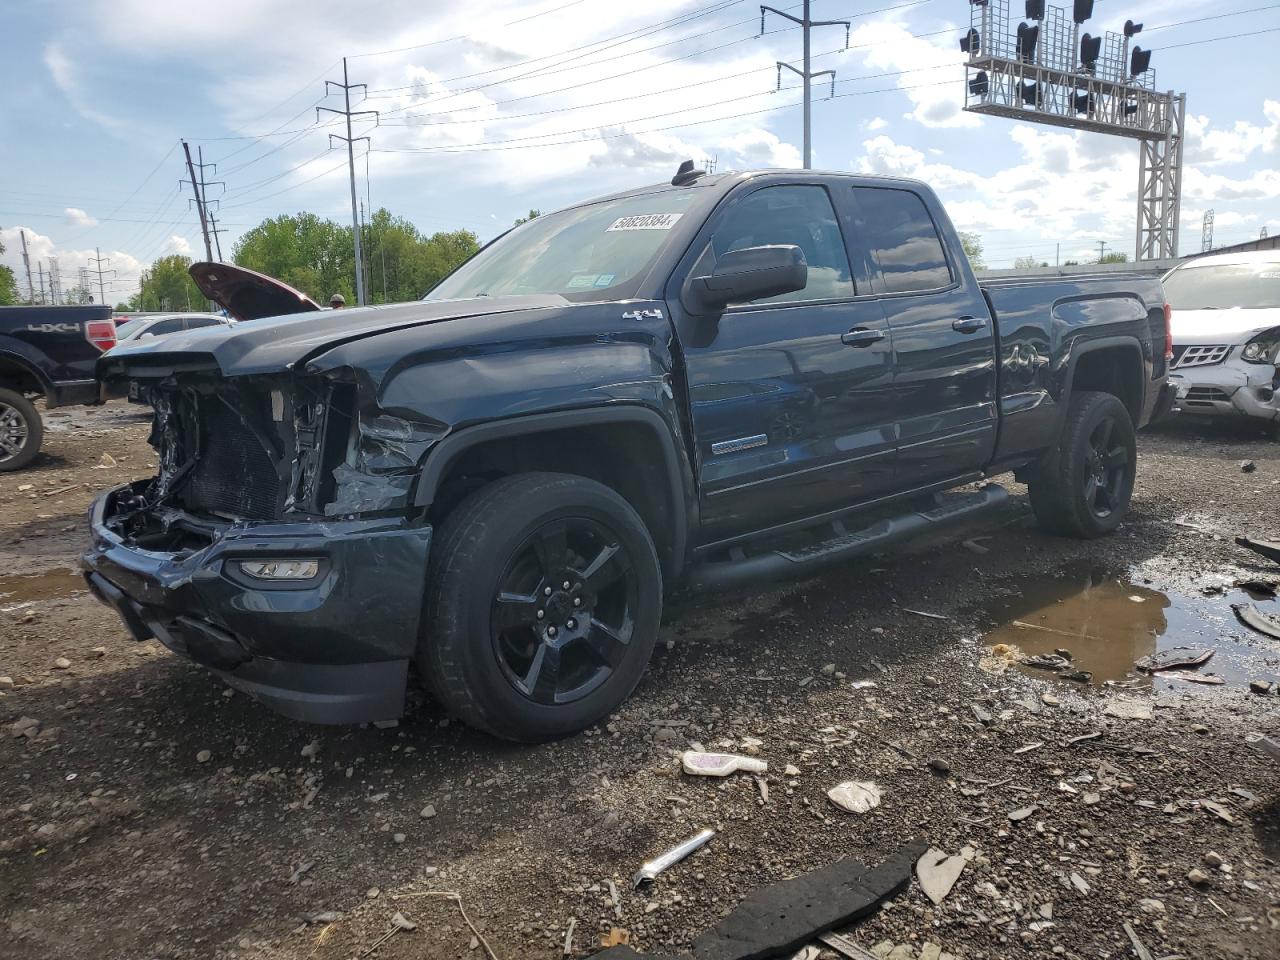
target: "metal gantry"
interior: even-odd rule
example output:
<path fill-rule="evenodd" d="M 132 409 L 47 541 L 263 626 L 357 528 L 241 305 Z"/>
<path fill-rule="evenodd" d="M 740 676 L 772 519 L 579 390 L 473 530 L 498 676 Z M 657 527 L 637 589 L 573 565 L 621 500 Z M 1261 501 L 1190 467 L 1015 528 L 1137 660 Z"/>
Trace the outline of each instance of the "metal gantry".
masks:
<path fill-rule="evenodd" d="M 1010 16 L 1010 0 L 970 0 L 971 23 L 960 45 L 967 52 L 965 110 L 1085 131 L 1128 137 L 1139 141 L 1139 185 L 1135 259 L 1140 260 L 1171 258 L 1177 256 L 1183 145 L 1185 126 L 1185 94 L 1156 90 L 1155 72 L 1149 66 L 1150 52 L 1130 44 L 1142 26 L 1128 21 L 1123 32 L 1094 37 L 1080 29 L 1092 14 L 1092 0 L 1077 0 L 1072 11 L 1048 6 L 1041 0 L 1025 2 L 1027 19 L 1014 28 Z"/>

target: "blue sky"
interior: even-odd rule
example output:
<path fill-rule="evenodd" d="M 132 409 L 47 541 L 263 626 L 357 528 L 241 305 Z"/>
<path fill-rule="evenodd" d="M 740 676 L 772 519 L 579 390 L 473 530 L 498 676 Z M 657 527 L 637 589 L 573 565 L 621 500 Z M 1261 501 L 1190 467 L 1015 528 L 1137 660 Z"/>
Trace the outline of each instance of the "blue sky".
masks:
<path fill-rule="evenodd" d="M 228 258 L 237 235 L 267 217 L 306 209 L 342 221 L 351 215 L 343 151 L 327 149 L 332 115 L 316 116 L 315 106 L 339 106 L 322 81 L 341 78 L 341 56 L 350 57 L 351 81 L 368 83 L 366 108 L 383 111 L 382 125 L 357 124 L 372 140 L 372 153 L 358 157 L 359 193 L 430 230 L 465 227 L 488 239 L 530 208 L 550 209 L 592 195 L 667 178 L 681 158 L 715 157 L 721 170 L 800 165 L 801 114 L 795 90 L 775 92 L 775 60 L 799 58 L 800 32 L 772 16 L 761 38 L 758 4 L 744 0 L 655 0 L 636 6 L 603 0 L 477 0 L 468 5 L 389 0 L 364 6 L 335 0 L 222 0 L 210 9 L 153 0 L 47 0 L 6 6 L 0 49 L 6 135 L 0 139 L 0 238 L 22 283 L 18 230 L 25 231 L 34 261 L 58 256 L 65 288 L 98 248 L 118 274 L 108 296 L 119 300 L 135 290 L 139 269 L 166 252 L 202 255 L 198 221 L 177 181 L 185 175 L 179 137 L 200 148 L 227 186 L 219 214 Z M 836 69 L 838 98 L 814 102 L 815 167 L 917 176 L 937 187 L 958 227 L 981 233 L 990 265 L 1006 265 L 1023 253 L 1049 261 L 1095 257 L 1099 241 L 1132 255 L 1137 181 L 1136 142 L 963 113 L 959 39 L 970 9 L 963 0 L 813 0 L 814 18 L 853 20 L 850 51 L 841 26 L 814 32 L 815 69 Z M 1280 3 L 1240 0 L 1230 4 L 1098 0 L 1090 29 L 1118 31 L 1126 18 L 1147 24 L 1138 42 L 1153 49 L 1158 88 L 1188 92 L 1188 120 L 1181 251 L 1199 250 L 1202 213 L 1213 207 L 1219 245 L 1280 231 L 1280 69 L 1275 58 L 1280 28 Z"/>

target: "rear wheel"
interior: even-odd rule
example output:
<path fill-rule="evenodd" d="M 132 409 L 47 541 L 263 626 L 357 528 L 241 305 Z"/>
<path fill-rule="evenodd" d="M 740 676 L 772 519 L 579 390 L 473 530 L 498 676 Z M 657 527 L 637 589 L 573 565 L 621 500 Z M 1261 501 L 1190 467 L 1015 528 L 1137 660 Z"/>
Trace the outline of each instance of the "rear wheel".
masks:
<path fill-rule="evenodd" d="M 605 717 L 633 691 L 647 664 L 659 629 L 662 600 L 661 572 L 652 540 L 641 518 L 621 496 L 596 481 L 571 475 L 538 473 L 500 479 L 469 496 L 449 516 L 438 531 L 428 589 L 427 630 L 420 646 L 419 665 L 429 684 L 450 712 L 472 725 L 509 739 L 537 742 L 578 731 Z"/>
<path fill-rule="evenodd" d="M 39 452 L 43 437 L 42 421 L 33 403 L 17 392 L 7 389 L 0 388 L 0 472 L 15 471 L 28 465 Z"/>
<path fill-rule="evenodd" d="M 1050 532 L 1081 538 L 1098 537 L 1114 530 L 1127 514 L 1136 474 L 1136 441 L 1134 428 L 1127 409 L 1116 396 L 1102 392 L 1084 391 L 1072 396 L 1058 445 L 1040 463 L 1029 481 L 1031 505 L 1042 528 Z"/>

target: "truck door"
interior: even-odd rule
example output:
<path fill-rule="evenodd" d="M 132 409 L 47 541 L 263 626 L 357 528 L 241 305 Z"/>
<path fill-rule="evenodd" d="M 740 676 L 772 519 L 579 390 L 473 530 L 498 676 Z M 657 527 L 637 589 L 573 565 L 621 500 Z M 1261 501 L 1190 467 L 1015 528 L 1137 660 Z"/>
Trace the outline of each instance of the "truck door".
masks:
<path fill-rule="evenodd" d="M 719 317 L 680 319 L 699 479 L 704 542 L 717 541 L 855 503 L 891 486 L 895 443 L 892 408 L 891 336 L 879 305 L 851 270 L 841 228 L 826 186 L 816 179 L 814 183 L 753 184 L 730 196 L 713 215 L 694 244 L 689 258 L 713 257 L 734 249 L 769 244 L 793 244 L 802 248 L 809 270 L 805 290 L 729 307 Z"/>
<path fill-rule="evenodd" d="M 950 257 L 933 216 L 921 195 L 907 188 L 852 186 L 853 209 L 851 234 L 855 249 L 864 250 L 875 272 L 874 281 L 892 335 L 894 368 L 893 406 L 899 435 L 898 467 L 915 487 L 982 469 L 993 453 L 997 429 L 995 332 L 988 306 L 969 269 L 953 259 L 964 254 L 958 249 Z"/>

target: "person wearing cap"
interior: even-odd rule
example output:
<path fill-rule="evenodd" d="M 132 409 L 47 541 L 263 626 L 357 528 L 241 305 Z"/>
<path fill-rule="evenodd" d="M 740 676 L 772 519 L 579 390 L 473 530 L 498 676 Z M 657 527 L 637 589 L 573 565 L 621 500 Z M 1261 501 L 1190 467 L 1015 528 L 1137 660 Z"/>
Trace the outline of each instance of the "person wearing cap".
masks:
<path fill-rule="evenodd" d="M 345 299 L 340 293 L 334 293 L 331 297 L 329 302 L 331 309 L 341 309 L 345 307 Z"/>

